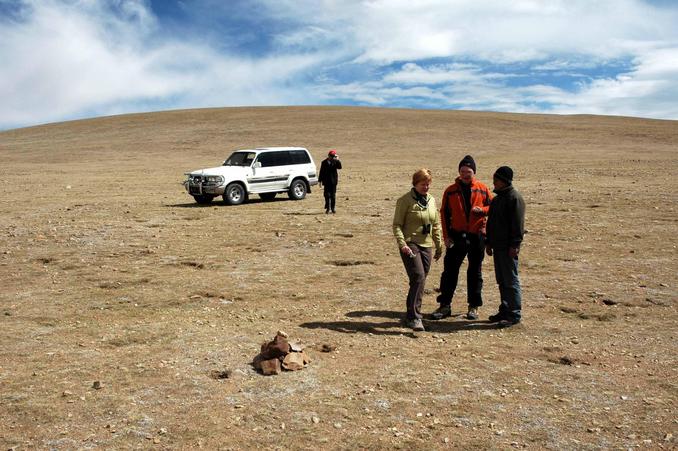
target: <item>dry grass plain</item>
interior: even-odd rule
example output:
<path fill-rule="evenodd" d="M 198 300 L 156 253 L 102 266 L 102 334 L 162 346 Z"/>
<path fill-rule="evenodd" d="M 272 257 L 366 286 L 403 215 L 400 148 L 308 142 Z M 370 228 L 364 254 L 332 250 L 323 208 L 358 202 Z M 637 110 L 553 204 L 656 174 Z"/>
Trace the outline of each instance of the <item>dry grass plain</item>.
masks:
<path fill-rule="evenodd" d="M 4 449 L 286 449 L 384 449 L 507 448 L 554 449 L 636 448 L 675 449 L 678 434 L 677 321 L 678 122 L 615 117 L 531 115 L 329 107 L 210 109 L 118 116 L 0 132 L 0 341 L 0 446 Z M 390 229 L 396 197 L 408 190 L 411 172 L 424 165 L 434 171 L 433 192 L 437 199 L 456 174 L 457 162 L 468 152 L 476 158 L 480 179 L 489 184 L 494 168 L 506 164 L 515 169 L 515 184 L 527 200 L 527 233 L 521 259 L 525 321 L 515 328 L 499 331 L 485 321 L 499 303 L 490 259 L 485 261 L 485 304 L 476 323 L 456 317 L 439 322 L 425 321 L 428 331 L 416 334 L 400 326 L 407 281 Z M 337 148 L 343 163 L 336 216 L 324 216 L 320 189 L 298 203 L 285 198 L 230 207 L 219 201 L 200 207 L 182 190 L 183 171 L 219 164 L 233 149 L 265 145 L 300 145 L 310 149 L 318 165 L 328 149 Z M 272 338 L 279 329 L 305 344 L 313 361 L 305 370 L 264 377 L 249 366 L 263 341 Z M 432 312 L 442 261 L 432 267 L 423 309 Z M 452 305 L 457 314 L 465 311 L 464 279 Z M 214 378 L 218 371 L 230 371 L 229 378 Z M 336 348 L 333 352 L 319 352 L 325 343 Z"/>

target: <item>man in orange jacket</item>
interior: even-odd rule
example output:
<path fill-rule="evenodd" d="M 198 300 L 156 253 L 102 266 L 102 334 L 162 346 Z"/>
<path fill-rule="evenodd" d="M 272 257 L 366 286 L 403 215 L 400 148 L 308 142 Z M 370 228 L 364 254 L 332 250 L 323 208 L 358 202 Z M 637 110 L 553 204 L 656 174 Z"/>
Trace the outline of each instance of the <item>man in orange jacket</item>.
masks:
<path fill-rule="evenodd" d="M 440 210 L 444 241 L 447 249 L 444 260 L 444 270 L 441 276 L 440 293 L 437 299 L 439 307 L 431 316 L 436 320 L 451 316 L 451 303 L 457 284 L 460 266 L 468 255 L 467 287 L 468 295 L 468 308 L 467 319 L 478 320 L 478 309 L 482 304 L 482 262 L 484 258 L 486 219 L 492 197 L 489 187 L 475 179 L 476 167 L 474 159 L 468 154 L 459 163 L 459 177 L 444 191 Z"/>

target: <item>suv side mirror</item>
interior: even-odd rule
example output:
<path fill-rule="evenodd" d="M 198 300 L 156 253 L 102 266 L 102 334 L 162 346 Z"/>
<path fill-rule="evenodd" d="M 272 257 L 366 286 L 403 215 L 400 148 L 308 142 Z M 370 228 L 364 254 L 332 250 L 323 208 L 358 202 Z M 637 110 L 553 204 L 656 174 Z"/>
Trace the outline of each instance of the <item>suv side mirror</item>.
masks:
<path fill-rule="evenodd" d="M 258 161 L 253 164 L 253 168 L 258 169 L 256 168 L 261 168 L 262 166 L 261 162 L 259 161 Z"/>

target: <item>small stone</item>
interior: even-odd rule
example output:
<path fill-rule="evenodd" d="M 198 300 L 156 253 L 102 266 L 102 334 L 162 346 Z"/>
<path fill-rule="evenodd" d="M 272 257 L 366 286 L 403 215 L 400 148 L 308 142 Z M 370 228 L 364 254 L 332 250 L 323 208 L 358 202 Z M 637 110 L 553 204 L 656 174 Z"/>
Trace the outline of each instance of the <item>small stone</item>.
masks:
<path fill-rule="evenodd" d="M 673 434 L 669 433 L 667 433 L 664 437 L 664 439 L 662 440 L 669 442 L 667 441 L 671 441 L 673 437 Z"/>
<path fill-rule="evenodd" d="M 158 432 L 159 435 L 166 435 L 167 433 L 167 429 L 165 428 L 160 428 Z"/>
<path fill-rule="evenodd" d="M 62 397 L 67 397 L 73 395 L 73 393 L 67 390 L 66 390 L 62 392 Z"/>
<path fill-rule="evenodd" d="M 304 347 L 303 345 L 302 345 L 298 342 L 291 342 L 289 343 L 290 347 L 290 350 L 293 352 L 299 352 L 303 351 Z"/>
<path fill-rule="evenodd" d="M 314 424 L 318 424 L 320 422 L 320 418 L 316 416 L 313 416 L 311 419 L 311 420 Z"/>
<path fill-rule="evenodd" d="M 442 439 L 443 443 L 449 443 L 449 439 L 450 438 L 446 437 Z"/>
<path fill-rule="evenodd" d="M 101 382 L 97 380 L 93 382 L 92 387 L 93 389 L 98 390 L 102 389 L 103 388 Z"/>
<path fill-rule="evenodd" d="M 277 331 L 276 335 L 279 336 L 283 337 L 284 338 L 288 338 L 289 336 L 288 334 L 283 331 L 279 331 L 281 330 Z"/>
<path fill-rule="evenodd" d="M 628 396 L 622 395 L 620 397 L 621 400 L 628 400 L 629 398 Z"/>
<path fill-rule="evenodd" d="M 260 365 L 263 375 L 275 375 L 280 374 L 282 370 L 281 367 L 280 360 L 277 358 L 261 361 Z"/>
<path fill-rule="evenodd" d="M 342 423 L 338 422 L 333 424 L 334 428 L 339 429 L 341 429 L 343 427 Z"/>
<path fill-rule="evenodd" d="M 154 444 L 158 444 L 160 443 L 160 439 L 156 437 L 157 438 L 153 438 L 153 442 Z"/>
<path fill-rule="evenodd" d="M 289 371 L 293 371 L 300 370 L 304 368 L 304 357 L 303 352 L 292 352 L 287 354 L 284 359 L 282 363 L 283 368 Z"/>

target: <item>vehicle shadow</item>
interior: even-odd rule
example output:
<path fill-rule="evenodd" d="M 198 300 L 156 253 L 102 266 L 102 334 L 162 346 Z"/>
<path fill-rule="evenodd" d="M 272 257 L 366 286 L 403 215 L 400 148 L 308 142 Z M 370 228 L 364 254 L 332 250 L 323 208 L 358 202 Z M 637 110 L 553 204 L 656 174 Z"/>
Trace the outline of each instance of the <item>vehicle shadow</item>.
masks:
<path fill-rule="evenodd" d="M 215 199 L 215 200 L 207 204 L 200 204 L 196 202 L 191 202 L 172 204 L 165 204 L 164 207 L 187 208 L 199 208 L 222 207 L 232 207 L 224 201 Z M 242 204 L 234 206 L 242 208 L 248 205 L 253 205 L 267 203 L 290 202 L 295 202 L 295 201 L 286 197 L 282 197 L 278 198 L 275 198 L 271 200 L 265 200 L 258 198 L 253 198 Z M 284 213 L 287 214 L 296 214 L 294 213 Z M 312 213 L 315 214 L 322 214 L 320 213 Z"/>
<path fill-rule="evenodd" d="M 415 334 L 403 325 L 402 321 L 403 315 L 402 311 L 375 310 L 371 311 L 354 311 L 344 314 L 349 318 L 382 318 L 391 319 L 392 321 L 321 321 L 301 323 L 300 327 L 311 329 L 328 329 L 343 333 L 368 333 L 376 335 L 401 335 L 416 338 Z M 487 321 L 461 321 L 452 319 L 432 320 L 428 315 L 423 321 L 427 331 L 437 333 L 453 333 L 470 330 L 491 330 L 499 328 L 496 323 L 491 323 Z M 452 316 L 463 316 L 460 314 Z"/>

